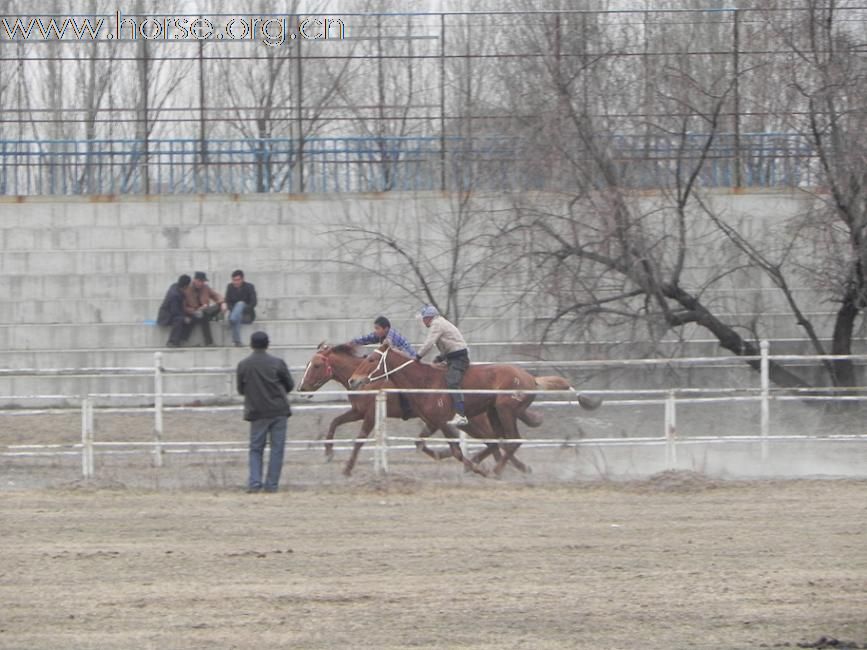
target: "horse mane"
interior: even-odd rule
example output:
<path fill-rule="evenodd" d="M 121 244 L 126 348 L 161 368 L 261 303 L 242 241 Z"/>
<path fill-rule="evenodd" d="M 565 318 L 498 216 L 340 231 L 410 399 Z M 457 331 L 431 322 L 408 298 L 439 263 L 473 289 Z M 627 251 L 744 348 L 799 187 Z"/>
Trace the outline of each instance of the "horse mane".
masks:
<path fill-rule="evenodd" d="M 336 354 L 343 354 L 355 357 L 359 357 L 361 356 L 358 351 L 358 346 L 351 342 L 349 343 L 339 344 L 331 347 L 329 352 Z"/>

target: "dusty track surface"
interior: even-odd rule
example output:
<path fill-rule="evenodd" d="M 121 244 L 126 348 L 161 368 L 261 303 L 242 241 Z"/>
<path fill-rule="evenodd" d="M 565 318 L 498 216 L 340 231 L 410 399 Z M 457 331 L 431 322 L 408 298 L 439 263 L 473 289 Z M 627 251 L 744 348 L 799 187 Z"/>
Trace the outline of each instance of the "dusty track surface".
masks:
<path fill-rule="evenodd" d="M 410 648 L 753 649 L 816 644 L 822 636 L 867 648 L 867 481 L 717 482 L 686 472 L 666 472 L 640 482 L 528 485 L 471 478 L 459 486 L 395 477 L 386 482 L 357 478 L 348 484 L 305 486 L 288 481 L 288 489 L 274 495 L 248 495 L 236 489 L 150 490 L 115 487 L 105 482 L 72 482 L 50 489 L 22 489 L 0 492 L 0 648 Z"/>

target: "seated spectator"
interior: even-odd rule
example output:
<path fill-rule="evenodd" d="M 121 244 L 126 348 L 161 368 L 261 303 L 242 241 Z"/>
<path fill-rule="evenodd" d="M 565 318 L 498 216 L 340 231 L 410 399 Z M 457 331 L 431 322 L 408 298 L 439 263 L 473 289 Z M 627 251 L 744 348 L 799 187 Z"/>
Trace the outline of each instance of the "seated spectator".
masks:
<path fill-rule="evenodd" d="M 255 308 L 257 304 L 257 296 L 255 286 L 251 283 L 245 281 L 244 271 L 238 269 L 232 272 L 231 283 L 227 285 L 224 304 L 228 314 L 228 320 L 232 335 L 232 339 L 235 347 L 242 347 L 241 332 L 241 325 L 253 323 L 255 319 Z"/>
<path fill-rule="evenodd" d="M 157 320 L 158 325 L 171 327 L 168 341 L 166 345 L 170 347 L 179 347 L 189 336 L 192 320 L 185 314 L 185 290 L 192 283 L 189 275 L 184 274 L 178 277 L 178 281 L 170 286 L 159 309 Z"/>
<path fill-rule="evenodd" d="M 192 319 L 191 330 L 197 325 L 201 325 L 205 345 L 210 347 L 215 345 L 213 340 L 209 323 L 224 310 L 223 298 L 209 286 L 207 277 L 204 272 L 196 271 L 192 281 L 185 291 L 185 314 Z"/>

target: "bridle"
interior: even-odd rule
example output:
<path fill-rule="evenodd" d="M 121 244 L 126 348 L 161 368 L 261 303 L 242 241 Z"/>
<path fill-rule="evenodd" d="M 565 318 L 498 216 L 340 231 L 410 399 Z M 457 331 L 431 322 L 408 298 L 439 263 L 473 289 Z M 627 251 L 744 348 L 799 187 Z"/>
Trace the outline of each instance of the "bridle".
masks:
<path fill-rule="evenodd" d="M 369 382 L 378 381 L 382 379 L 386 379 L 414 361 L 414 359 L 409 359 L 399 366 L 391 370 L 388 369 L 387 362 L 387 356 L 388 348 L 384 351 L 377 348 L 373 352 L 380 355 L 380 359 L 376 367 L 368 374 L 367 378 Z M 374 378 L 374 375 L 381 367 L 383 370 L 383 374 Z"/>
<path fill-rule="evenodd" d="M 327 357 L 324 355 L 319 354 L 323 359 L 325 363 L 326 372 L 326 376 L 316 387 L 317 390 L 328 381 L 333 378 L 333 369 Z M 300 384 L 303 386 L 307 375 L 309 370 L 312 365 L 312 360 L 306 365 Z"/>

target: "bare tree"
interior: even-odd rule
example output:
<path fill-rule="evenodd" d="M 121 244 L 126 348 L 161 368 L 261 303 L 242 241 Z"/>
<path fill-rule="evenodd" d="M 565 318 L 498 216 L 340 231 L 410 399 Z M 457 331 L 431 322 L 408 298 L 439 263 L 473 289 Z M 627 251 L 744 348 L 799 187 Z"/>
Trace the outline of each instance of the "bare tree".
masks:
<path fill-rule="evenodd" d="M 447 202 L 430 202 L 419 196 L 409 204 L 416 217 L 409 220 L 405 215 L 349 214 L 326 233 L 337 245 L 341 262 L 377 277 L 417 302 L 431 303 L 457 323 L 476 308 L 486 294 L 503 292 L 508 283 L 510 262 L 494 245 L 497 215 L 505 213 L 507 206 L 493 196 L 480 192 L 497 174 L 496 166 L 485 160 L 474 158 L 482 139 L 479 134 L 491 126 L 486 111 L 500 89 L 490 85 L 493 63 L 485 59 L 483 48 L 492 46 L 479 38 L 484 26 L 476 23 L 478 16 L 450 17 L 448 28 L 448 63 L 443 59 L 439 79 L 430 72 L 411 72 L 390 58 L 397 54 L 412 55 L 411 41 L 377 38 L 377 93 L 381 111 L 372 131 L 368 120 L 359 120 L 363 131 L 380 142 L 381 189 L 392 189 L 404 155 L 397 144 L 405 136 L 424 133 L 424 128 L 432 128 L 430 121 L 415 118 L 416 104 L 426 97 L 431 101 L 432 82 L 437 81 L 445 94 L 440 98 L 448 115 L 439 124 L 444 124 L 449 141 L 444 164 L 450 190 Z M 401 33 L 411 35 L 413 27 L 407 22 Z M 431 24 L 426 27 L 440 32 L 440 24 Z M 378 24 L 377 34 L 385 34 L 385 26 Z M 343 88 L 345 98 L 353 87 Z"/>
<path fill-rule="evenodd" d="M 759 14 L 777 47 L 788 54 L 772 66 L 785 88 L 797 101 L 794 106 L 803 110 L 793 112 L 791 104 L 780 117 L 807 142 L 815 154 L 817 177 L 826 190 L 815 195 L 819 206 L 792 225 L 794 245 L 801 255 L 789 273 L 838 305 L 833 324 L 830 353 L 834 355 L 852 354 L 852 340 L 858 319 L 867 304 L 867 134 L 867 112 L 862 103 L 867 90 L 867 67 L 863 54 L 863 32 L 853 31 L 853 25 L 863 25 L 861 9 L 843 2 L 804 0 L 803 2 L 773 3 Z M 837 360 L 827 365 L 832 384 L 839 386 L 856 386 L 855 368 L 850 360 Z M 826 353 L 817 337 L 812 337 L 817 352 Z"/>
<path fill-rule="evenodd" d="M 255 162 L 251 165 L 252 191 L 303 191 L 301 173 L 306 140 L 320 134 L 327 123 L 329 106 L 348 81 L 355 44 L 338 45 L 339 53 L 325 40 L 306 40 L 298 34 L 285 33 L 283 42 L 274 41 L 268 46 L 259 39 L 249 43 L 231 45 L 238 53 L 233 57 L 221 57 L 203 74 L 208 80 L 207 86 L 218 88 L 220 93 L 210 92 L 211 105 L 206 113 L 216 116 L 206 122 L 217 121 L 221 115 L 224 122 L 209 129 L 209 134 L 244 138 Z M 260 0 L 254 5 L 257 14 L 285 21 L 290 30 L 298 26 L 298 16 L 315 15 L 320 9 L 306 4 L 302 15 L 300 2 L 280 3 L 273 0 Z M 272 29 L 271 34 L 276 36 L 278 30 Z"/>
<path fill-rule="evenodd" d="M 162 120 L 163 112 L 175 102 L 188 102 L 188 94 L 178 92 L 192 67 L 192 60 L 184 55 L 190 44 L 163 42 L 154 36 L 155 25 L 147 25 L 143 17 L 158 13 L 156 0 L 135 0 L 135 26 L 131 22 L 121 29 L 121 35 L 127 42 L 114 44 L 120 61 L 114 68 L 120 83 L 111 85 L 112 103 L 132 104 L 134 115 L 132 133 L 125 127 L 127 137 L 132 136 L 136 144 L 121 172 L 120 191 L 137 191 L 148 193 L 167 190 L 161 178 L 158 186 L 152 180 L 152 170 L 160 167 L 162 151 L 153 152 L 154 136 L 165 135 L 178 136 L 177 128 L 171 123 Z"/>
<path fill-rule="evenodd" d="M 616 74 L 625 53 L 616 30 L 583 30 L 583 35 L 595 35 L 588 49 L 606 56 L 587 56 L 588 44 L 559 37 L 557 52 L 539 46 L 536 57 L 527 61 L 525 75 L 542 84 L 542 91 L 533 95 L 533 113 L 558 116 L 559 136 L 546 142 L 561 158 L 571 187 L 558 199 L 545 202 L 517 199 L 514 220 L 503 232 L 502 243 L 532 262 L 533 272 L 526 277 L 535 308 L 553 312 L 543 331 L 593 327 L 594 323 L 641 321 L 653 340 L 670 331 L 696 325 L 711 333 L 724 348 L 737 355 L 758 356 L 759 348 L 746 327 L 719 317 L 702 296 L 730 275 L 743 270 L 749 261 L 740 254 L 704 273 L 697 272 L 702 256 L 721 238 L 699 217 L 707 207 L 700 192 L 716 139 L 720 136 L 736 75 L 723 61 L 700 72 L 685 54 L 695 47 L 695 39 L 679 40 L 670 55 L 658 57 L 653 82 L 653 111 L 628 111 L 632 115 L 645 115 L 645 133 L 651 133 L 666 155 L 649 167 L 619 137 L 621 107 L 628 106 L 641 80 L 632 75 Z M 643 185 L 649 168 L 660 193 L 657 201 L 638 201 L 629 189 Z M 773 364 L 770 374 L 777 385 L 803 386 L 806 382 L 785 368 Z M 527 46 L 547 43 L 543 33 L 530 34 Z M 747 361 L 757 369 L 757 360 Z"/>

